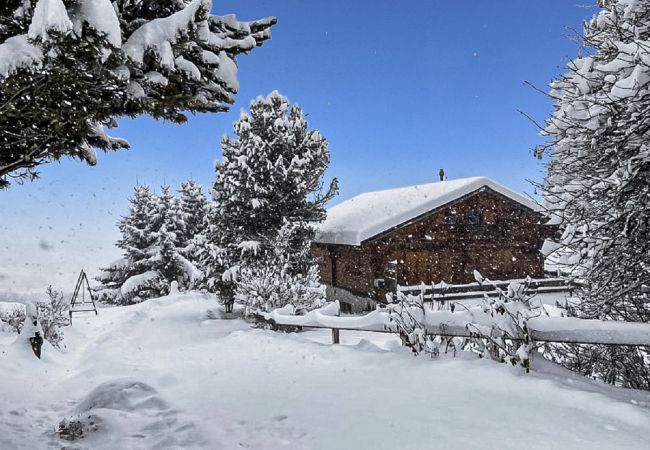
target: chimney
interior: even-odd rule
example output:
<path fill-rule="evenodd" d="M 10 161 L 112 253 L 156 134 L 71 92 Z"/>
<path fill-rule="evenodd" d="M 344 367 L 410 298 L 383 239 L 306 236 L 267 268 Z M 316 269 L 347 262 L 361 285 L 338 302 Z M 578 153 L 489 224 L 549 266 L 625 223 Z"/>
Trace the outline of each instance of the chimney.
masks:
<path fill-rule="evenodd" d="M 444 181 L 445 177 L 445 173 L 443 168 L 442 167 L 439 171 L 439 175 L 440 181 Z"/>

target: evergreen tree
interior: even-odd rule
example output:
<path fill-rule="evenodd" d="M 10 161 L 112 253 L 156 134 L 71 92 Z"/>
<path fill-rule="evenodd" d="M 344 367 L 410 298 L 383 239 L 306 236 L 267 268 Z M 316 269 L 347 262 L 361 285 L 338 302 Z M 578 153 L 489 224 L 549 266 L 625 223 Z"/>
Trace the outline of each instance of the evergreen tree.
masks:
<path fill-rule="evenodd" d="M 100 301 L 108 303 L 119 303 L 119 298 L 120 288 L 129 277 L 128 266 L 128 261 L 124 258 L 120 258 L 109 265 L 100 269 L 102 271 L 94 278 L 99 284 L 91 288 L 97 295 Z"/>
<path fill-rule="evenodd" d="M 148 271 L 155 271 L 159 274 L 158 283 L 155 288 L 157 296 L 166 295 L 169 291 L 169 285 L 173 280 L 180 281 L 184 274 L 183 262 L 179 257 L 179 253 L 176 244 L 178 240 L 177 236 L 184 234 L 184 226 L 180 212 L 179 202 L 171 193 L 169 187 L 162 187 L 151 215 L 148 233 L 153 239 L 153 244 L 148 250 Z"/>
<path fill-rule="evenodd" d="M 275 23 L 274 17 L 251 22 L 240 22 L 233 16 L 214 16 L 210 14 L 211 0 L 25 0 L 9 0 L 0 3 L 0 187 L 7 187 L 11 180 L 33 179 L 40 164 L 66 157 L 74 157 L 95 165 L 95 149 L 114 150 L 129 147 L 126 141 L 108 136 L 103 129 L 114 127 L 118 117 L 144 115 L 177 123 L 186 122 L 185 112 L 219 112 L 227 110 L 238 89 L 236 55 L 250 51 L 270 38 L 269 28 Z"/>
<path fill-rule="evenodd" d="M 97 290 L 105 301 L 121 304 L 130 304 L 149 298 L 162 296 L 168 294 L 171 281 L 178 281 L 180 285 L 186 288 L 192 287 L 194 283 L 201 275 L 195 265 L 183 255 L 184 249 L 178 247 L 179 237 L 187 234 L 180 200 L 173 196 L 168 187 L 163 187 L 159 196 L 153 195 L 147 186 L 138 186 L 135 190 L 128 216 L 124 217 L 118 224 L 123 237 L 116 243 L 118 247 L 124 250 L 124 258 L 107 267 L 97 279 L 101 284 Z"/>
<path fill-rule="evenodd" d="M 208 202 L 201 186 L 192 180 L 183 182 L 179 190 L 180 195 L 179 202 L 180 212 L 184 225 L 184 232 L 177 241 L 178 248 L 186 248 L 193 240 L 196 236 L 204 232 L 208 222 L 207 212 L 208 210 Z M 187 249 L 188 254 L 192 253 L 192 249 Z"/>
<path fill-rule="evenodd" d="M 228 278 L 227 271 L 229 267 L 227 249 L 223 244 L 224 240 L 219 232 L 219 228 L 217 224 L 217 206 L 215 202 L 208 202 L 206 211 L 207 223 L 203 233 L 198 234 L 193 240 L 192 246 L 195 251 L 195 256 L 202 274 L 202 278 L 199 287 L 205 289 L 218 295 L 223 299 L 234 299 L 233 283 L 224 281 L 224 277 Z"/>
<path fill-rule="evenodd" d="M 131 295 L 125 297 L 120 289 L 128 279 L 149 270 L 149 251 L 154 242 L 154 238 L 150 233 L 150 222 L 156 201 L 156 197 L 152 194 L 148 186 L 135 186 L 133 195 L 130 199 L 131 204 L 128 215 L 121 219 L 118 225 L 122 237 L 115 245 L 124 251 L 124 257 L 103 269 L 101 274 L 96 279 L 100 284 L 96 289 L 101 299 L 108 302 L 123 303 L 130 303 L 131 298 L 146 298 L 148 292 L 142 292 L 138 290 L 134 290 Z"/>
<path fill-rule="evenodd" d="M 205 230 L 209 223 L 209 219 L 208 215 L 210 206 L 201 186 L 193 181 L 190 180 L 183 183 L 179 189 L 180 195 L 179 201 L 180 213 L 184 222 L 184 234 L 177 241 L 177 247 L 180 253 L 191 265 L 195 269 L 191 271 L 191 276 L 188 275 L 185 280 L 188 287 L 197 288 L 202 286 L 203 273 L 200 270 L 201 262 L 204 257 L 206 241 L 205 236 Z"/>
<path fill-rule="evenodd" d="M 134 196 L 130 199 L 131 205 L 129 215 L 123 218 L 118 225 L 119 229 L 122 234 L 122 238 L 116 243 L 117 247 L 125 251 L 125 257 L 129 262 L 129 268 L 131 273 L 139 273 L 149 269 L 149 251 L 154 242 L 154 237 L 151 233 L 152 225 L 152 218 L 158 199 L 150 190 L 149 186 L 137 186 L 134 190 Z"/>
<path fill-rule="evenodd" d="M 294 275 L 307 276 L 313 263 L 308 250 L 314 234 L 313 225 L 325 219 L 325 205 L 336 193 L 336 179 L 325 188 L 322 178 L 329 162 L 327 140 L 316 130 L 310 130 L 300 106 L 290 105 L 288 99 L 274 91 L 266 98 L 259 97 L 250 104 L 250 113 L 242 112 L 240 119 L 234 125 L 236 140 L 225 136 L 222 140 L 223 159 L 216 165 L 217 175 L 211 191 L 216 202 L 207 239 L 212 244 L 208 273 L 208 284 L 219 290 L 226 301 L 232 301 L 234 294 L 233 280 L 238 269 L 246 268 L 249 278 L 258 268 L 278 263 L 278 252 L 282 253 L 282 272 Z M 277 241 L 280 235 L 285 238 L 280 252 Z"/>
<path fill-rule="evenodd" d="M 551 138 L 548 146 L 538 149 L 538 155 L 549 154 L 548 173 L 543 186 L 547 208 L 554 223 L 560 226 L 562 236 L 547 250 L 555 250 L 569 256 L 564 261 L 574 273 L 587 281 L 574 314 L 587 318 L 647 322 L 650 318 L 650 306 L 647 288 L 650 284 L 650 109 L 650 3 L 630 0 L 600 0 L 601 11 L 590 21 L 584 24 L 584 55 L 568 63 L 568 72 L 553 82 L 551 96 L 555 103 L 555 109 L 544 132 Z M 569 367 L 613 383 L 638 388 L 650 389 L 649 349 L 593 346 L 582 348 L 564 346 L 556 352 L 557 359 Z"/>

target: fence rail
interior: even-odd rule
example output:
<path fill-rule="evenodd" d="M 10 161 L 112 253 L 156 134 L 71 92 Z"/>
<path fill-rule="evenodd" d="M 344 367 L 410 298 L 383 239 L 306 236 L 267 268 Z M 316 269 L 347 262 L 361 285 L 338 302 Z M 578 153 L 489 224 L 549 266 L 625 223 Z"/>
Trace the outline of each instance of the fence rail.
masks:
<path fill-rule="evenodd" d="M 398 286 L 396 291 L 408 295 L 415 295 L 422 296 L 425 301 L 430 302 L 435 300 L 444 302 L 454 300 L 479 299 L 487 295 L 491 297 L 499 296 L 496 288 L 506 290 L 511 282 L 527 283 L 529 295 L 556 293 L 565 293 L 572 295 L 574 290 L 579 287 L 579 282 L 565 278 L 545 278 L 528 280 L 526 279 L 502 281 L 494 281 L 490 284 L 486 283 L 474 283 L 447 285 L 443 283 L 428 285 L 424 284 L 408 286 Z"/>
<path fill-rule="evenodd" d="M 605 321 L 563 317 L 536 317 L 528 320 L 527 324 L 532 340 L 540 342 L 644 346 L 650 346 L 650 324 L 615 321 Z M 335 301 L 320 309 L 312 311 L 304 315 L 294 315 L 292 309 L 287 307 L 278 309 L 264 315 L 263 319 L 274 325 L 331 329 L 333 343 L 339 343 L 339 330 L 343 330 L 394 333 L 398 332 L 396 325 L 391 320 L 387 311 L 377 310 L 362 316 L 340 316 L 339 302 Z M 489 327 L 496 324 L 495 318 L 486 313 L 480 308 L 470 308 L 461 312 L 441 311 L 428 311 L 424 320 L 424 326 L 429 334 L 453 337 L 472 337 L 471 325 Z M 512 336 L 517 340 L 525 336 Z"/>

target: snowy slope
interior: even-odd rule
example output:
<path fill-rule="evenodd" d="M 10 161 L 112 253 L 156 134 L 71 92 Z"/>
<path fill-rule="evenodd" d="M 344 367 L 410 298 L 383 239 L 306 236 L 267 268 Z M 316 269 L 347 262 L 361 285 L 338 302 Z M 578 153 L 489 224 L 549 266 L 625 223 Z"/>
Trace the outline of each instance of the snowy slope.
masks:
<path fill-rule="evenodd" d="M 284 334 L 252 329 L 241 320 L 206 320 L 205 312 L 215 305 L 213 297 L 188 294 L 149 301 L 129 307 L 100 309 L 100 315 L 75 318 L 75 327 L 66 329 L 67 354 L 60 354 L 46 346 L 44 360 L 38 362 L 24 349 L 10 345 L 13 336 L 0 333 L 0 449 L 60 448 L 68 442 L 58 440 L 51 430 L 62 418 L 89 417 L 96 429 L 73 448 L 104 449 L 194 448 L 311 449 L 411 449 L 434 448 L 457 449 L 646 449 L 650 444 L 647 393 L 615 389 L 574 376 L 554 366 L 529 375 L 492 362 L 464 358 L 416 359 L 398 347 L 396 338 L 385 334 L 341 332 L 343 345 L 331 346 L 327 331 Z"/>
<path fill-rule="evenodd" d="M 365 193 L 358 195 L 327 210 L 327 218 L 318 228 L 315 242 L 335 244 L 356 245 L 382 232 L 397 226 L 482 188 L 487 187 L 533 210 L 539 211 L 540 207 L 530 199 L 507 188 L 485 177 L 472 177 Z"/>

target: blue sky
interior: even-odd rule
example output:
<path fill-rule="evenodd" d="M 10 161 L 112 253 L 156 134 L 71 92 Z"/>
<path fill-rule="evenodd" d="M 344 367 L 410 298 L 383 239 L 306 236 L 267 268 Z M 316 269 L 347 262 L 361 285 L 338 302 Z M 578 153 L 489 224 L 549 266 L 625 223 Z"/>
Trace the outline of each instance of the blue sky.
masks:
<path fill-rule="evenodd" d="M 544 89 L 552 78 L 560 73 L 565 62 L 577 54 L 577 44 L 571 40 L 583 19 L 591 17 L 597 9 L 564 0 L 429 1 L 217 0 L 212 12 L 219 14 L 236 13 L 240 19 L 249 20 L 270 15 L 279 17 L 270 42 L 239 59 L 241 90 L 229 114 L 195 116 L 183 127 L 147 119 L 123 120 L 113 134 L 130 140 L 132 150 L 100 155 L 97 167 L 90 168 L 74 160 L 43 166 L 40 180 L 0 193 L 0 289 L 39 289 L 51 282 L 70 289 L 77 271 L 83 267 L 92 272 L 120 255 L 113 245 L 118 236 L 115 223 L 128 209 L 128 199 L 135 182 L 176 187 L 190 177 L 209 187 L 214 177 L 213 162 L 220 157 L 219 141 L 252 98 L 276 89 L 302 106 L 312 127 L 319 129 L 330 142 L 331 164 L 328 175 L 339 177 L 340 195 L 334 203 L 364 191 L 434 181 L 441 166 L 451 178 L 484 175 L 518 191 L 532 193 L 527 179 L 540 179 L 543 170 L 530 151 L 540 140 L 535 127 L 517 111 L 521 109 L 542 122 L 553 107 L 545 97 L 522 83 L 526 80 Z"/>

